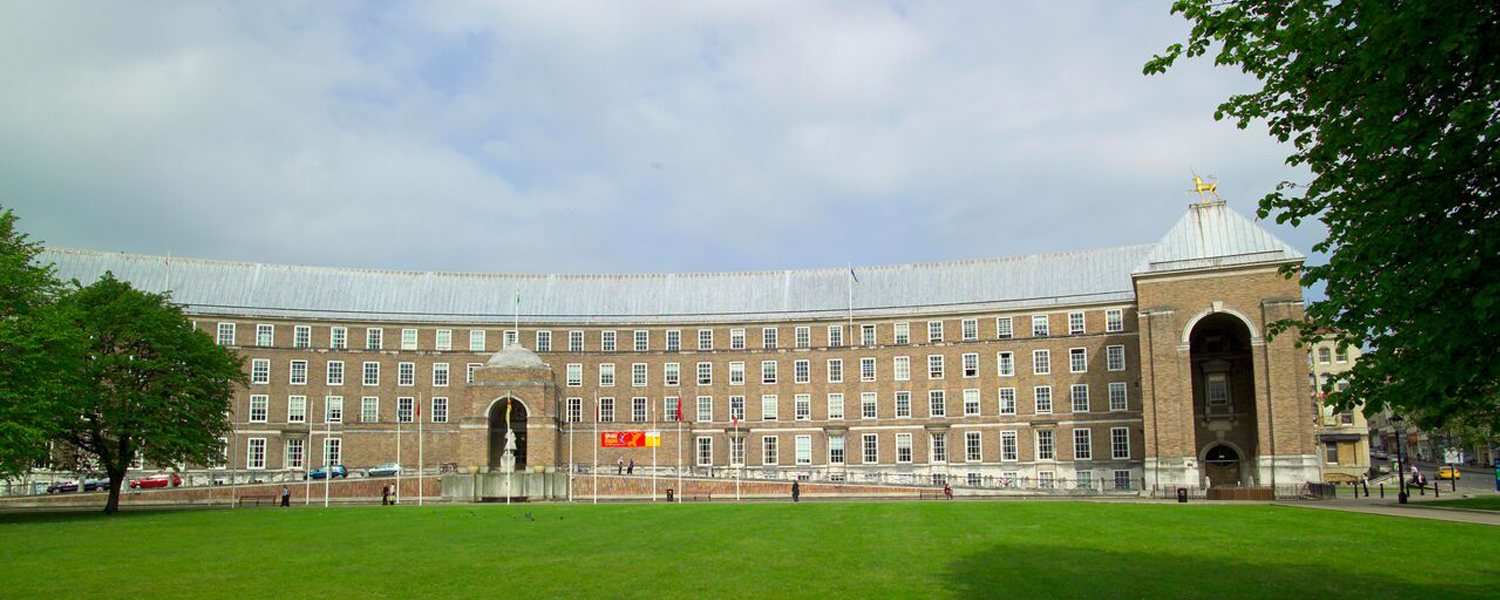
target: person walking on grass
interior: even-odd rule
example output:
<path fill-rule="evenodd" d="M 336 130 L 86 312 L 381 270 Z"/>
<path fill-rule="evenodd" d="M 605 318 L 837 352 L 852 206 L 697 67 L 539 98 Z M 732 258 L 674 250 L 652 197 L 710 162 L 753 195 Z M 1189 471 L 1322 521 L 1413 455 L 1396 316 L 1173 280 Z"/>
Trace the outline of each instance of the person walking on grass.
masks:
<path fill-rule="evenodd" d="M 389 484 L 382 487 L 381 495 L 382 501 L 382 506 L 389 505 L 390 488 Z"/>
<path fill-rule="evenodd" d="M 624 474 L 624 460 L 622 455 L 621 457 L 617 458 L 617 474 Z"/>
<path fill-rule="evenodd" d="M 280 507 L 290 507 L 290 493 L 288 485 L 284 485 L 282 489 Z"/>
<path fill-rule="evenodd" d="M 798 481 L 794 480 L 791 487 L 791 496 L 794 503 L 800 502 L 800 487 Z"/>
<path fill-rule="evenodd" d="M 944 483 L 943 492 L 944 495 L 947 500 L 953 500 L 953 491 L 951 487 L 948 483 Z"/>
<path fill-rule="evenodd" d="M 635 464 L 633 458 L 628 462 L 627 467 L 626 474 L 633 474 Z"/>

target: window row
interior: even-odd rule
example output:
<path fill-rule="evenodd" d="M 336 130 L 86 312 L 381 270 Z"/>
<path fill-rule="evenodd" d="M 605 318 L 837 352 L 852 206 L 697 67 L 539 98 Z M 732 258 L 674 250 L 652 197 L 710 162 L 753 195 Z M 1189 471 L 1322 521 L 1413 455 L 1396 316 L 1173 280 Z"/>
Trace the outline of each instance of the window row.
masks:
<path fill-rule="evenodd" d="M 915 440 L 926 439 L 925 463 L 932 464 L 995 462 L 1018 462 L 1022 460 L 1020 441 L 1021 432 L 1017 430 L 987 431 L 970 430 L 950 433 L 900 432 L 887 436 L 875 433 L 844 434 L 831 432 L 825 436 L 826 461 L 830 465 L 859 464 L 869 465 L 918 463 Z M 783 464 L 814 465 L 813 451 L 815 435 L 809 434 L 767 435 L 731 436 L 727 438 L 729 466 L 775 466 Z M 1075 428 L 1063 433 L 1071 437 L 1071 461 L 1131 460 L 1130 432 L 1128 427 L 1112 427 L 1108 432 L 1107 447 L 1096 448 L 1093 428 Z M 1057 429 L 1032 430 L 1033 442 L 1029 461 L 1059 461 Z M 714 446 L 718 436 L 694 436 L 695 464 L 700 467 L 715 466 Z M 782 438 L 792 439 L 793 455 L 790 462 L 782 462 Z M 760 449 L 757 462 L 746 462 L 747 438 Z M 986 437 L 998 448 L 986 459 Z M 882 436 L 893 446 L 882 453 Z M 961 445 L 950 449 L 950 435 Z M 846 447 L 851 442 L 858 445 L 854 448 Z"/>
<path fill-rule="evenodd" d="M 280 414 L 286 423 L 309 423 L 309 411 L 315 411 L 306 395 L 289 395 L 286 399 L 285 410 Z M 394 423 L 411 423 L 422 417 L 422 408 L 414 397 L 397 397 L 395 403 L 395 414 L 386 413 L 385 417 L 394 417 Z M 270 395 L 253 394 L 248 397 L 246 416 L 248 423 L 268 423 L 270 415 Z M 380 398 L 376 396 L 364 396 L 359 399 L 357 422 L 364 423 L 391 422 L 383 417 Z M 341 396 L 325 396 L 322 408 L 322 423 L 335 424 L 345 422 L 345 399 Z M 449 401 L 447 397 L 432 397 L 428 403 L 429 423 L 447 423 L 449 419 Z"/>

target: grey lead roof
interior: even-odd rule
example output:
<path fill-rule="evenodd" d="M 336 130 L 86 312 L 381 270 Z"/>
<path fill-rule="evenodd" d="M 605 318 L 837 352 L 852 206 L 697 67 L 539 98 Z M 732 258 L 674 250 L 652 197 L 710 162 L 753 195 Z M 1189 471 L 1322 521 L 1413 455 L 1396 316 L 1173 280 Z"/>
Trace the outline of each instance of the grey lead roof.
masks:
<path fill-rule="evenodd" d="M 1134 300 L 1132 272 L 1163 257 L 1177 262 L 1203 259 L 1202 252 L 1217 252 L 1223 244 L 1194 245 L 1177 234 L 1197 211 L 1192 209 L 1162 243 L 1014 257 L 853 268 L 857 283 L 846 268 L 717 273 L 617 275 L 538 275 L 400 271 L 233 262 L 57 248 L 45 249 L 39 261 L 55 263 L 59 277 L 90 283 L 108 271 L 142 289 L 156 293 L 170 287 L 174 300 L 198 314 L 402 322 L 498 323 L 510 321 L 516 312 L 526 323 L 617 323 L 763 321 L 795 319 L 842 319 L 851 308 L 858 317 L 944 313 L 958 311 L 1027 308 Z M 1268 247 L 1264 238 L 1241 238 L 1241 228 L 1230 226 L 1233 251 Z M 1255 230 L 1260 228 L 1225 209 L 1227 213 Z"/>
<path fill-rule="evenodd" d="M 1135 267 L 1136 273 L 1150 273 L 1179 270 L 1230 266 L 1253 263 L 1299 261 L 1305 256 L 1263 228 L 1232 210 L 1222 201 L 1190 205 L 1189 211 L 1168 233 L 1142 263 Z"/>

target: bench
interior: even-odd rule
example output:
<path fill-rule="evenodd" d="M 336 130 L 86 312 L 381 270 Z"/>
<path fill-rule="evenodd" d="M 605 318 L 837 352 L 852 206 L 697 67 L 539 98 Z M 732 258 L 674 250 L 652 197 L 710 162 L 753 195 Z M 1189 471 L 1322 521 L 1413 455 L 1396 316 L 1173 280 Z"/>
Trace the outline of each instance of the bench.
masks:
<path fill-rule="evenodd" d="M 262 502 L 274 506 L 280 503 L 280 495 L 262 494 L 264 495 L 243 495 L 238 498 L 241 507 L 253 502 L 255 506 L 260 506 Z"/>

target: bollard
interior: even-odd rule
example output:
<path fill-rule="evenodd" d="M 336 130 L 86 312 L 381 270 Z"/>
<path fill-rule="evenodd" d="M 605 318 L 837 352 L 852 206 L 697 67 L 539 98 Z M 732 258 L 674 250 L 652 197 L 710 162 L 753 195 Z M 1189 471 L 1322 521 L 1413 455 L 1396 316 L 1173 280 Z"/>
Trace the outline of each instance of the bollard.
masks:
<path fill-rule="evenodd" d="M 1385 496 L 1384 484 L 1382 483 L 1380 484 L 1379 485 L 1379 497 L 1383 499 Z"/>
<path fill-rule="evenodd" d="M 1435 484 L 1434 487 L 1435 498 L 1440 498 L 1440 486 Z"/>

